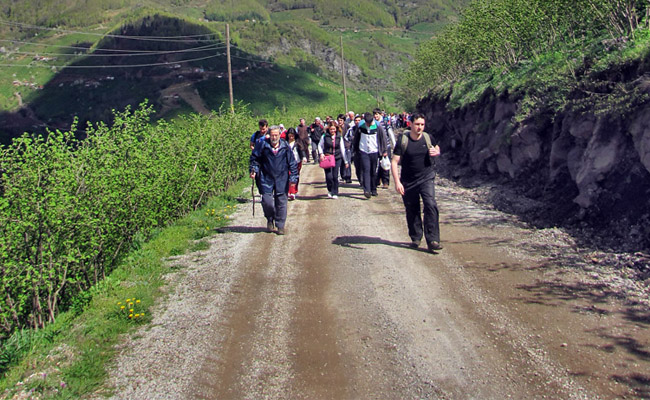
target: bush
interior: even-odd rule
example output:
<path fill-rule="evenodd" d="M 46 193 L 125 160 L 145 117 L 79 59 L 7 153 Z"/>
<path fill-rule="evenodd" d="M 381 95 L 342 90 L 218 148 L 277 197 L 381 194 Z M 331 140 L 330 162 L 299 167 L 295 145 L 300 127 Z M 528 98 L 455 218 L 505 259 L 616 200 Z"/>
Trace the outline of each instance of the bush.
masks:
<path fill-rule="evenodd" d="M 192 115 L 172 124 L 162 121 L 154 125 L 150 124 L 151 106 L 144 104 L 136 111 L 114 112 L 114 125 L 99 124 L 89 128 L 86 140 L 77 140 L 72 132 L 55 131 L 44 137 L 25 134 L 0 151 L 0 337 L 7 336 L 18 327 L 41 327 L 54 320 L 61 306 L 69 304 L 75 296 L 99 282 L 109 272 L 121 255 L 130 249 L 136 235 L 143 236 L 198 207 L 211 195 L 221 191 L 246 173 L 248 158 L 247 133 L 254 129 L 255 121 L 242 113 L 214 113 L 208 116 Z"/>

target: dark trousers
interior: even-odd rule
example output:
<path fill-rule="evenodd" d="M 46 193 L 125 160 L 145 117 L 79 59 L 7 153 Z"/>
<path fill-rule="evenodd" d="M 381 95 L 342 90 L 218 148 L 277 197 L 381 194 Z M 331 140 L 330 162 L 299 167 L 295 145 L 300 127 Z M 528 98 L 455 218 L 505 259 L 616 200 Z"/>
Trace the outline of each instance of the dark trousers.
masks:
<path fill-rule="evenodd" d="M 310 156 L 309 141 L 307 140 L 299 140 L 299 145 L 307 162 L 311 161 L 310 160 Z"/>
<path fill-rule="evenodd" d="M 338 195 L 339 184 L 338 179 L 338 172 L 340 169 L 342 164 L 344 164 L 343 160 L 340 158 L 335 160 L 335 167 L 331 168 L 324 169 L 325 173 L 326 183 L 328 192 L 329 192 L 333 195 Z"/>
<path fill-rule="evenodd" d="M 351 176 L 352 178 L 351 171 L 351 165 L 348 164 L 347 169 L 345 166 L 345 162 L 342 162 L 340 168 L 340 175 L 343 180 L 347 182 L 351 181 Z"/>
<path fill-rule="evenodd" d="M 379 186 L 380 182 L 382 184 L 390 185 L 390 170 L 386 170 L 380 167 L 378 169 L 376 182 L 376 186 Z"/>
<path fill-rule="evenodd" d="M 436 242 L 440 242 L 439 217 L 439 212 L 435 196 L 435 188 L 434 179 L 430 179 L 418 185 L 407 190 L 403 196 L 403 201 L 406 211 L 406 217 L 409 235 L 412 241 L 418 242 L 422 239 L 424 226 L 424 236 L 427 243 Z M 420 199 L 421 197 L 424 209 L 424 222 L 421 217 Z"/>
<path fill-rule="evenodd" d="M 353 163 L 355 170 L 355 174 L 360 185 L 363 186 L 362 183 L 361 159 L 359 153 L 355 153 L 352 157 Z"/>
<path fill-rule="evenodd" d="M 318 154 L 318 142 L 313 141 L 311 142 L 312 152 L 312 157 L 314 161 L 314 163 L 317 163 L 319 159 Z"/>
<path fill-rule="evenodd" d="M 284 228 L 287 215 L 287 204 L 288 202 L 286 193 L 275 194 L 271 193 L 264 193 L 262 196 L 262 206 L 264 214 L 268 221 L 274 222 L 277 228 Z"/>
<path fill-rule="evenodd" d="M 357 154 L 359 154 L 361 159 L 362 181 L 364 192 L 376 193 L 377 189 L 377 175 L 378 153 L 365 153 L 361 151 Z"/>

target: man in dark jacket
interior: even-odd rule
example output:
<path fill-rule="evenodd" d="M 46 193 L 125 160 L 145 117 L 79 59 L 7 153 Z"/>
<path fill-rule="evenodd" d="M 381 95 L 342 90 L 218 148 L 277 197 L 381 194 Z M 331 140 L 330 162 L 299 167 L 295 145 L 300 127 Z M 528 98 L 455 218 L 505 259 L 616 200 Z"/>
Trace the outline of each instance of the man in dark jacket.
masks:
<path fill-rule="evenodd" d="M 299 176 L 298 168 L 293 153 L 286 141 L 280 139 L 280 126 L 272 126 L 269 130 L 269 138 L 257 142 L 250 158 L 250 177 L 254 180 L 257 174 L 261 174 L 260 185 L 260 192 L 262 196 L 262 205 L 267 222 L 267 230 L 272 233 L 276 227 L 278 235 L 284 235 L 287 209 L 289 182 L 297 182 Z"/>
<path fill-rule="evenodd" d="M 439 213 L 435 197 L 435 164 L 434 157 L 440 156 L 440 149 L 438 145 L 434 145 L 433 137 L 424 131 L 425 119 L 424 114 L 415 114 L 412 120 L 413 124 L 413 130 L 404 132 L 402 137 L 396 143 L 391 165 L 396 191 L 402 195 L 406 213 L 408 232 L 412 242 L 411 247 L 418 248 L 424 232 L 428 250 L 432 252 L 443 249 L 440 243 Z M 421 214 L 420 199 L 421 197 L 424 209 L 424 225 Z M 401 160 L 401 174 L 398 170 L 398 165 Z"/>
<path fill-rule="evenodd" d="M 308 131 L 310 136 L 312 148 L 312 157 L 316 163 L 318 159 L 318 145 L 321 138 L 324 132 L 324 127 L 319 117 L 316 117 L 313 124 L 308 127 Z"/>
<path fill-rule="evenodd" d="M 297 137 L 296 141 L 304 156 L 303 160 L 303 164 L 309 162 L 310 156 L 309 148 L 310 140 L 308 129 L 308 127 L 304 118 L 300 118 L 299 124 L 296 128 L 297 133 L 298 137 Z"/>

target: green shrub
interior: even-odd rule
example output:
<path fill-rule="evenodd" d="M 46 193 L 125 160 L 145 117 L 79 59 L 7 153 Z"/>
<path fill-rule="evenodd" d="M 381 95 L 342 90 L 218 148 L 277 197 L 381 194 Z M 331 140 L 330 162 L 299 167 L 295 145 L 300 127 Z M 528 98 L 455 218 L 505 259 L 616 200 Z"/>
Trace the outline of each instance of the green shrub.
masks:
<path fill-rule="evenodd" d="M 78 295 L 101 281 L 138 237 L 146 237 L 159 227 L 199 207 L 210 196 L 221 191 L 246 173 L 248 157 L 248 133 L 255 127 L 253 119 L 242 112 L 189 116 L 172 123 L 161 121 L 153 126 L 150 122 L 151 107 L 144 104 L 136 111 L 114 112 L 114 124 L 89 127 L 85 140 L 77 140 L 72 132 L 51 131 L 47 137 L 24 135 L 0 151 L 0 338 L 22 327 L 42 327 L 53 320 L 62 306 L 83 307 L 84 299 Z"/>

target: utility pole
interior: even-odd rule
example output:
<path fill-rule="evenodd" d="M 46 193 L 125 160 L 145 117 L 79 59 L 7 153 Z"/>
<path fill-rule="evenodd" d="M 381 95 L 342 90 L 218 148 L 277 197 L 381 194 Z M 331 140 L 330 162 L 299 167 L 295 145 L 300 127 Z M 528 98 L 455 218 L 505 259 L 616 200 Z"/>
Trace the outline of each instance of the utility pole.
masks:
<path fill-rule="evenodd" d="M 227 53 L 227 63 L 228 75 L 229 91 L 230 109 L 231 113 L 234 113 L 234 100 L 233 96 L 232 73 L 231 63 L 230 48 L 230 41 L 229 24 L 226 24 L 226 39 L 227 45 L 226 49 Z"/>
<path fill-rule="evenodd" d="M 341 59 L 342 79 L 343 83 L 344 103 L 344 107 L 345 105 L 344 112 L 347 113 L 348 111 L 347 93 L 346 88 L 346 81 L 345 66 L 344 62 L 343 45 L 343 38 L 341 33 L 340 39 L 341 55 Z"/>

